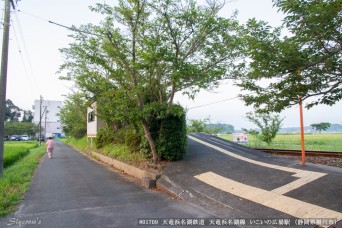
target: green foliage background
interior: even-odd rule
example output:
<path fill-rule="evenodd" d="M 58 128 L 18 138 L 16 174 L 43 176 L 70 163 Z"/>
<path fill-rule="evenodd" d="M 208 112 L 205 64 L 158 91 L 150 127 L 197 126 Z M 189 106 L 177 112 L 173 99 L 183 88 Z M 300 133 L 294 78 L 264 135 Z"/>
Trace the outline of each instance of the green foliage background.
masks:
<path fill-rule="evenodd" d="M 77 138 L 81 138 L 85 136 L 87 132 L 87 111 L 88 103 L 87 103 L 83 93 L 77 92 L 78 93 L 69 94 L 65 101 L 64 105 L 60 110 L 59 114 L 63 129 L 64 133 L 69 136 Z"/>

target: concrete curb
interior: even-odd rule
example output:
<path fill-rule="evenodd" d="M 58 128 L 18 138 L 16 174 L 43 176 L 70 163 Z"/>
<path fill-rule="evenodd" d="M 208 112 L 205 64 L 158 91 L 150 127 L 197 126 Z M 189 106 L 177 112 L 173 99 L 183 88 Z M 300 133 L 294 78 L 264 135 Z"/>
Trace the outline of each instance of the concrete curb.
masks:
<path fill-rule="evenodd" d="M 156 188 L 165 193 L 175 198 L 179 199 L 183 199 L 181 196 L 182 191 L 181 187 L 176 184 L 170 180 L 167 176 L 163 175 L 161 175 L 161 177 L 157 180 L 156 184 Z"/>
<path fill-rule="evenodd" d="M 147 188 L 156 188 L 156 184 L 157 180 L 162 176 L 160 175 L 162 174 L 149 171 L 143 170 L 133 166 L 117 160 L 106 156 L 102 154 L 92 151 L 91 150 L 90 154 L 95 157 L 99 160 L 109 165 L 110 165 L 119 170 L 142 181 L 143 185 Z"/>

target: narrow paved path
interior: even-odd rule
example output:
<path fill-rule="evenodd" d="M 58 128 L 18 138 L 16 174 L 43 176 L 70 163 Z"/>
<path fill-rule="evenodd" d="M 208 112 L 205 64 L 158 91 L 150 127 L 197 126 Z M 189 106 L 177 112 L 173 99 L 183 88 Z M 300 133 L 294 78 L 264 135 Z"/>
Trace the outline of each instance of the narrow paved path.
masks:
<path fill-rule="evenodd" d="M 56 146 L 53 159 L 48 159 L 46 154 L 38 168 L 24 199 L 15 213 L 4 218 L 0 219 L 0 227 L 26 227 L 19 223 L 35 222 L 41 224 L 37 227 L 134 227 L 138 226 L 138 218 L 208 218 L 213 217 L 209 212 L 197 207 L 182 201 L 171 199 L 165 195 L 163 193 L 143 188 L 132 179 L 110 169 L 105 166 L 90 159 L 66 145 L 58 141 L 55 141 Z"/>

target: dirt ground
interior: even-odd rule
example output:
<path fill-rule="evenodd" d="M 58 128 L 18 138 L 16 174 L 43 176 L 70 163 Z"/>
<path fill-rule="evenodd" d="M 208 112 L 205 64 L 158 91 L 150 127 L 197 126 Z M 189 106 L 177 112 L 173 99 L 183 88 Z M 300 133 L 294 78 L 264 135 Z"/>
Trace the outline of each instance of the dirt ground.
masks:
<path fill-rule="evenodd" d="M 325 157 L 307 156 L 306 158 L 306 162 L 312 163 L 315 164 L 327 165 L 329 166 L 342 168 L 342 157 L 337 158 L 335 157 Z M 294 159 L 300 161 L 301 159 L 301 157 L 290 156 L 288 155 L 284 155 L 284 157 L 286 157 Z"/>

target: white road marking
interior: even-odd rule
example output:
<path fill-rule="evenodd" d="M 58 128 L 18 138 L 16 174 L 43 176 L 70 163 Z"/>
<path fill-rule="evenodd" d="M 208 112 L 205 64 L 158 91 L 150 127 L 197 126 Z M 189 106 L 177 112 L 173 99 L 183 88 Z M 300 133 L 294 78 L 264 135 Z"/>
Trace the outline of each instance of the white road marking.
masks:
<path fill-rule="evenodd" d="M 273 209 L 277 210 L 292 216 L 299 218 L 318 218 L 337 219 L 337 221 L 342 220 L 342 213 L 328 209 L 292 198 L 282 195 L 276 192 L 264 190 L 262 189 L 247 185 L 241 183 L 224 177 L 216 174 L 212 172 L 207 172 L 194 177 L 203 182 L 216 188 L 226 192 L 251 201 Z"/>
<path fill-rule="evenodd" d="M 283 171 L 291 173 L 294 173 L 293 177 L 298 177 L 299 179 L 288 184 L 273 190 L 276 193 L 280 194 L 284 194 L 300 187 L 315 180 L 324 176 L 328 174 L 318 172 L 308 171 L 292 168 L 276 165 L 266 163 L 247 158 L 236 154 L 224 149 L 201 140 L 191 136 L 187 136 L 191 139 L 216 150 L 230 156 L 243 161 L 264 167 Z"/>

